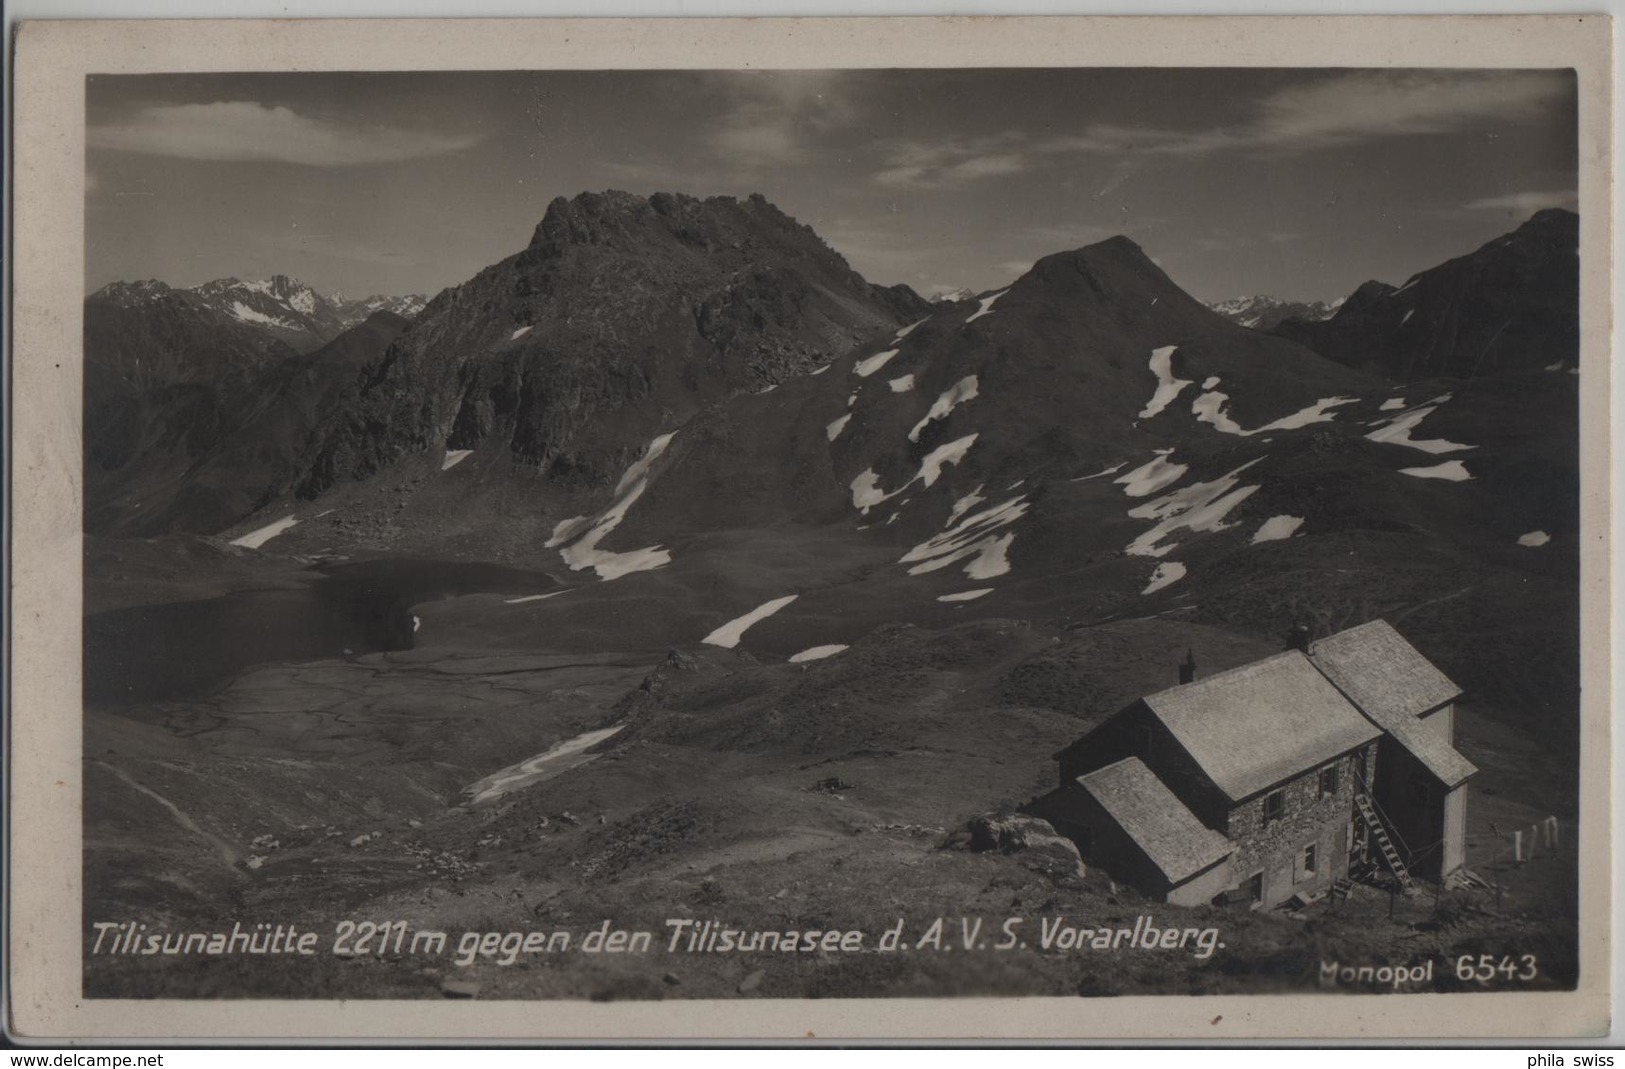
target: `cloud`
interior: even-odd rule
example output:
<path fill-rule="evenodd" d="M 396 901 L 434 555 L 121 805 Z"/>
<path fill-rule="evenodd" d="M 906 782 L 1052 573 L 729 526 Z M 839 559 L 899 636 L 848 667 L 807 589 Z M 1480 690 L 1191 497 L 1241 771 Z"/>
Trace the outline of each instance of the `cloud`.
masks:
<path fill-rule="evenodd" d="M 462 151 L 481 141 L 480 134 L 446 134 L 381 126 L 344 126 L 304 116 L 284 106 L 268 106 L 250 101 L 148 106 L 121 121 L 89 127 L 86 142 L 92 148 L 198 160 L 283 162 L 319 167 L 346 167 L 395 162 Z"/>
<path fill-rule="evenodd" d="M 1557 191 L 1528 191 L 1478 199 L 1467 203 L 1463 206 L 1466 211 L 1499 211 L 1521 215 L 1529 215 L 1546 208 L 1563 208 L 1574 210 L 1578 205 L 1577 193 L 1572 190 Z"/>
<path fill-rule="evenodd" d="M 975 138 L 953 138 L 931 143 L 910 141 L 893 144 L 887 152 L 882 169 L 873 174 L 872 180 L 881 185 L 898 188 L 939 189 L 962 187 L 986 178 L 1022 173 L 1032 168 L 1032 161 L 1028 152 L 1015 150 L 1027 139 L 1022 133 L 1012 132 Z"/>
<path fill-rule="evenodd" d="M 1537 118 L 1573 92 L 1574 77 L 1567 71 L 1489 71 L 1403 70 L 1353 72 L 1282 89 L 1261 101 L 1249 138 L 1263 145 L 1312 147 L 1344 144 L 1377 137 L 1440 134 L 1462 129 L 1486 120 L 1519 122 Z"/>
<path fill-rule="evenodd" d="M 712 149 L 736 167 L 751 170 L 806 162 L 812 155 L 812 142 L 821 134 L 850 125 L 857 111 L 848 93 L 844 71 L 746 71 L 715 74 L 719 88 L 733 100 L 707 139 Z"/>
<path fill-rule="evenodd" d="M 1257 100 L 1244 120 L 1235 126 L 1193 130 L 1090 124 L 1077 133 L 1048 137 L 1029 146 L 1032 153 L 1044 155 L 1094 155 L 1118 157 L 1118 168 L 1101 193 L 1111 192 L 1132 169 L 1135 156 L 1197 157 L 1228 150 L 1292 152 L 1353 144 L 1383 138 L 1445 134 L 1489 121 L 1499 123 L 1537 121 L 1574 93 L 1573 75 L 1565 71 L 1380 70 L 1342 73 L 1283 88 Z"/>

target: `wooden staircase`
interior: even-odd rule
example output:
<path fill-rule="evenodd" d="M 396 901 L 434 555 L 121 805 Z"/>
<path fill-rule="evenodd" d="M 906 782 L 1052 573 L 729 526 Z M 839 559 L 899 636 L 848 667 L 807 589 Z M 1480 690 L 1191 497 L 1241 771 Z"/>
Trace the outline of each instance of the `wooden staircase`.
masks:
<path fill-rule="evenodd" d="M 1362 821 L 1370 832 L 1371 838 L 1376 844 L 1387 866 L 1393 874 L 1402 890 L 1409 890 L 1413 885 L 1413 880 L 1387 830 L 1385 823 L 1377 812 L 1369 796 L 1361 791 L 1354 795 L 1357 810 Z"/>

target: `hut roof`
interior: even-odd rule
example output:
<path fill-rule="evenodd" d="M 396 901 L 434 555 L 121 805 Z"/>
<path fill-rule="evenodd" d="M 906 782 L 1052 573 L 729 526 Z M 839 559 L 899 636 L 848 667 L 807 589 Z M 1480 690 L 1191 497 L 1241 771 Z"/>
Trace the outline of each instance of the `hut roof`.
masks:
<path fill-rule="evenodd" d="M 1461 690 L 1385 621 L 1374 620 L 1316 642 L 1312 648 L 1311 663 L 1376 724 L 1391 735 L 1447 786 L 1455 786 L 1478 770 L 1445 739 L 1417 718 L 1459 697 Z"/>
<path fill-rule="evenodd" d="M 1380 722 L 1399 717 L 1415 718 L 1459 697 L 1462 690 L 1419 652 L 1386 621 L 1374 620 L 1315 642 L 1310 656 L 1316 667 L 1365 712 Z"/>
<path fill-rule="evenodd" d="M 1106 811 L 1172 884 L 1177 884 L 1206 869 L 1232 853 L 1235 846 L 1222 834 L 1205 826 L 1138 757 L 1130 757 L 1080 777 L 1076 780 Z"/>
<path fill-rule="evenodd" d="M 1381 731 L 1363 715 L 1300 652 L 1293 650 L 1146 697 L 1143 701 L 1230 801 L 1239 801 L 1380 737 Z"/>

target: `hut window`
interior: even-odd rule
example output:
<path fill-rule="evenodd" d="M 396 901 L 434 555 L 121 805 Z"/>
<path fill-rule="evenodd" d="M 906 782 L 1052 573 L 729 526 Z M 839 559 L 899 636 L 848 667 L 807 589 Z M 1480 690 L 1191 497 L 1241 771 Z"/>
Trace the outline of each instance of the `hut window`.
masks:
<path fill-rule="evenodd" d="M 1317 848 L 1315 844 L 1310 844 L 1304 848 L 1301 858 L 1301 867 L 1303 878 L 1309 878 L 1315 874 L 1317 866 Z"/>
<path fill-rule="evenodd" d="M 1260 871 L 1251 876 L 1248 881 L 1248 891 L 1251 901 L 1255 903 L 1262 903 L 1264 895 L 1264 873 Z"/>
<path fill-rule="evenodd" d="M 1263 802 L 1263 820 L 1266 825 L 1274 821 L 1281 819 L 1284 813 L 1284 795 L 1282 790 L 1277 790 L 1265 795 Z"/>
<path fill-rule="evenodd" d="M 1335 763 L 1321 768 L 1319 775 L 1319 796 L 1323 798 L 1336 795 L 1339 784 L 1339 767 Z"/>

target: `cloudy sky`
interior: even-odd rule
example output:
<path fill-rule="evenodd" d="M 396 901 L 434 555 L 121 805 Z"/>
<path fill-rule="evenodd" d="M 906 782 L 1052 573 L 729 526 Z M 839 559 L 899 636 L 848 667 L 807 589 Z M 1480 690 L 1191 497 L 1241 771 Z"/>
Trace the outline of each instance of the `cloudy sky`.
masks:
<path fill-rule="evenodd" d="M 966 286 L 978 291 L 1005 284 L 1040 256 L 1123 233 L 1135 239 L 1182 286 L 1205 301 L 1258 292 L 1299 299 L 1334 299 L 1371 277 L 1395 282 L 1510 229 L 1540 207 L 1575 205 L 1575 82 L 1569 72 L 1166 69 L 790 72 L 605 72 L 205 75 L 90 78 L 87 97 L 87 290 L 117 279 L 157 278 L 185 287 L 223 276 L 294 275 L 327 292 L 435 292 L 524 247 L 551 198 L 595 189 L 763 195 L 817 231 L 871 281 L 907 283 L 924 293 Z"/>

